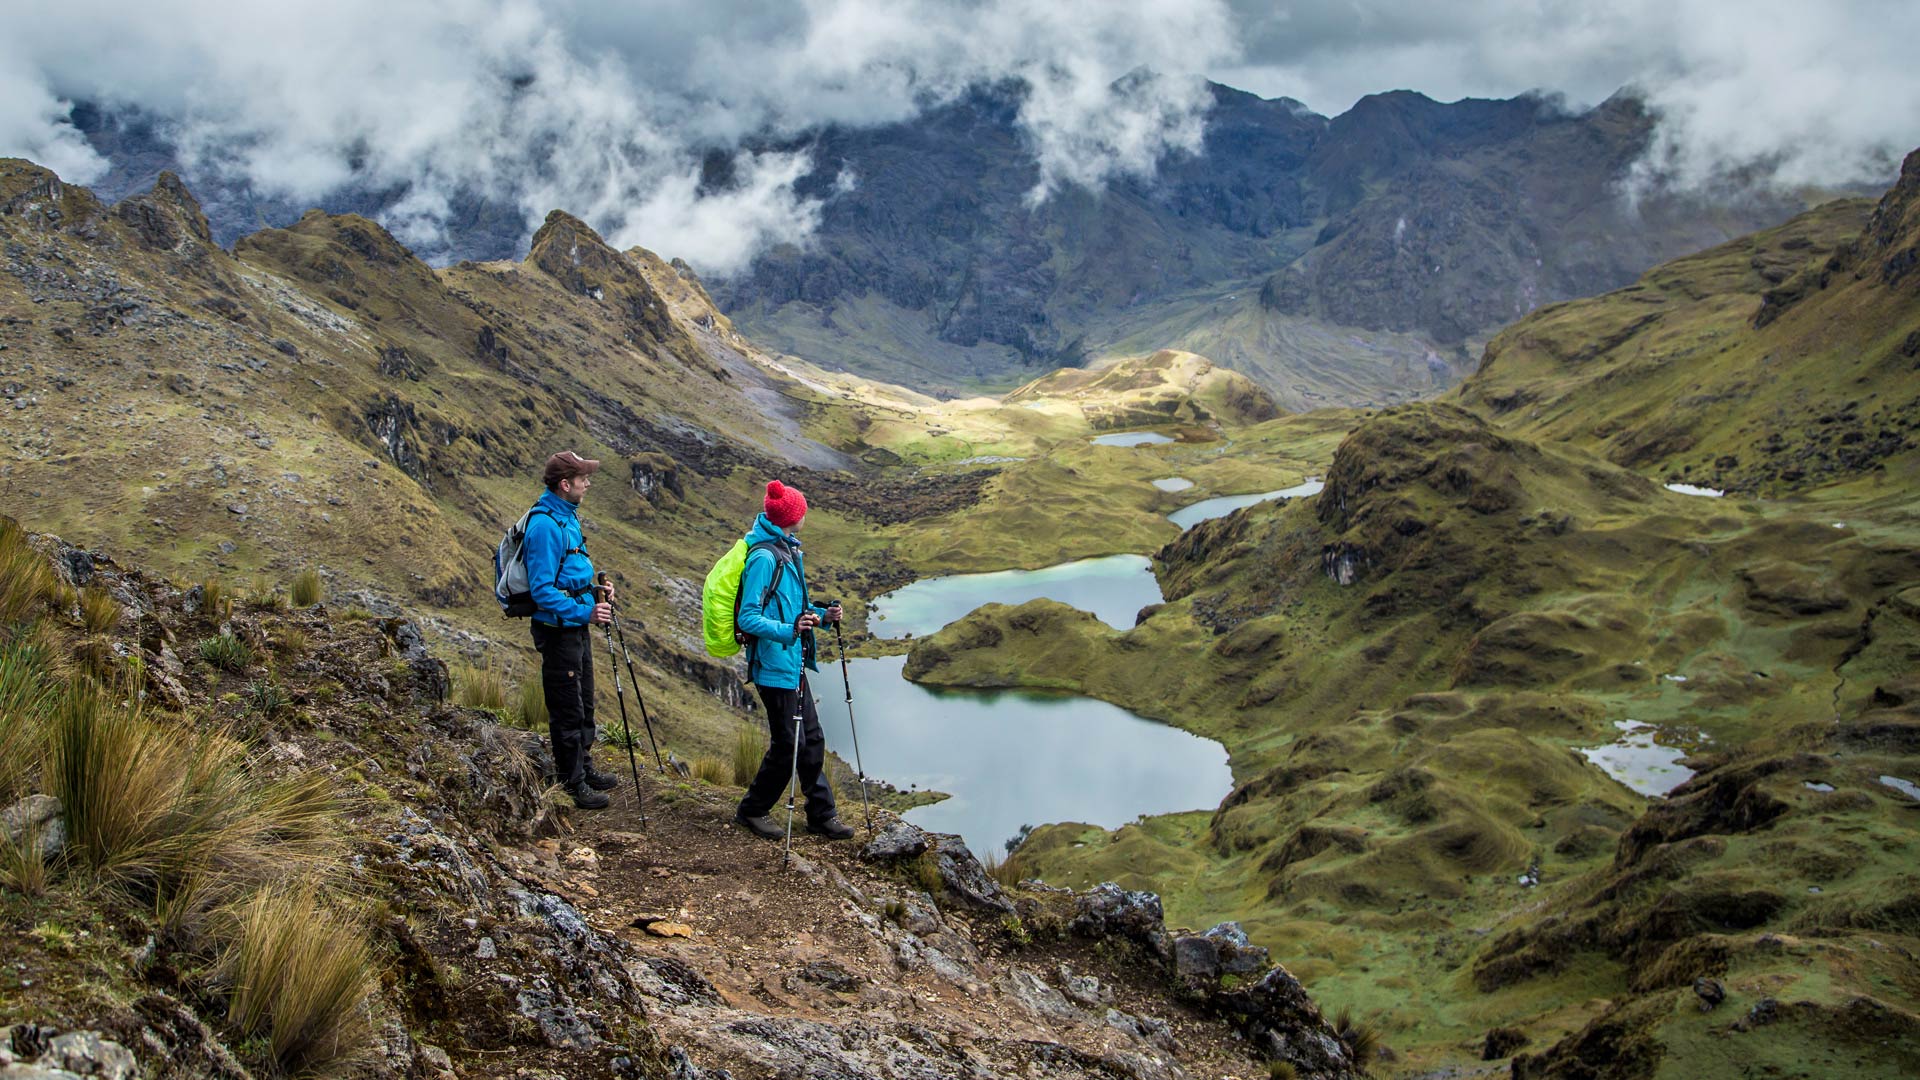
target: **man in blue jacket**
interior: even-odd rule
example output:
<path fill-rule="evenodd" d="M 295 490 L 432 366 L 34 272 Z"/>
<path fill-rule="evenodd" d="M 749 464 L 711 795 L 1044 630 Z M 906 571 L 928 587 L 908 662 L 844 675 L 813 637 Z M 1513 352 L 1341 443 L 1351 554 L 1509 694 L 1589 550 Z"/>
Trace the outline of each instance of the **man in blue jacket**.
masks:
<path fill-rule="evenodd" d="M 565 450 L 548 458 L 543 476 L 547 490 L 534 505 L 522 545 L 530 590 L 537 609 L 531 620 L 532 643 L 542 656 L 542 683 L 549 715 L 549 731 L 557 780 L 581 809 L 601 809 L 610 803 L 604 792 L 617 786 L 617 777 L 595 770 L 589 755 L 596 736 L 591 627 L 611 621 L 612 588 L 600 599 L 593 597 L 594 568 L 587 554 L 577 508 L 601 462 Z"/>
<path fill-rule="evenodd" d="M 805 673 L 817 669 L 813 627 L 841 619 L 841 607 L 809 604 L 798 528 L 808 509 L 803 493 L 776 480 L 767 484 L 764 508 L 745 538 L 749 547 L 740 586 L 737 628 L 751 638 L 747 642 L 748 678 L 756 684 L 766 710 L 771 742 L 757 773 L 738 807 L 736 820 L 758 835 L 775 840 L 785 833 L 769 816 L 794 769 L 806 801 L 806 830 L 833 839 L 849 839 L 855 831 L 838 819 L 832 790 L 824 773 L 825 741 Z M 796 757 L 796 727 L 800 738 Z"/>

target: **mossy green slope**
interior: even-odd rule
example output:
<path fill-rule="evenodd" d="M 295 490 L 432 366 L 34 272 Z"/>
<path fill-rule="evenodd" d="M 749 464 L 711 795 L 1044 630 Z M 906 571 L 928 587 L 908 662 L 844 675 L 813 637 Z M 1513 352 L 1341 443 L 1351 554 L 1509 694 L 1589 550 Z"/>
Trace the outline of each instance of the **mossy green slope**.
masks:
<path fill-rule="evenodd" d="M 1107 833 L 1069 825 L 1040 830 L 1021 853 L 1023 866 L 1065 883 L 1107 879 L 1165 891 L 1172 918 L 1196 925 L 1240 917 L 1328 999 L 1373 1010 L 1415 1060 L 1443 1061 L 1489 1026 L 1520 1025 L 1539 1043 L 1575 1032 L 1602 1010 L 1596 1000 L 1627 990 L 1634 974 L 1610 949 L 1561 951 L 1556 969 L 1526 981 L 1485 985 L 1474 977 L 1489 935 L 1528 925 L 1542 901 L 1568 895 L 1607 870 L 1620 838 L 1649 806 L 1576 753 L 1612 741 L 1618 720 L 1649 722 L 1699 754 L 1726 750 L 1867 706 L 1894 662 L 1866 660 L 1872 648 L 1909 658 L 1920 642 L 1885 614 L 1920 571 L 1920 533 L 1899 513 L 1834 528 L 1829 507 L 1744 503 L 1686 497 L 1581 451 L 1509 435 L 1454 405 L 1401 406 L 1362 420 L 1336 451 L 1324 492 L 1308 500 L 1249 508 L 1191 529 L 1156 556 L 1169 603 L 1125 634 L 1048 602 L 983 610 L 914 647 L 908 674 L 933 684 L 1040 685 L 1088 692 L 1225 741 L 1240 787 L 1211 816 L 1179 815 Z M 1905 849 L 1872 848 L 1874 871 L 1827 886 L 1828 902 L 1862 903 Z M 1740 874 L 1767 872 L 1750 850 L 1730 861 Z M 1910 775 L 1920 763 L 1908 757 L 1880 766 Z M 1799 895 L 1774 914 L 1797 918 Z"/>
<path fill-rule="evenodd" d="M 1900 180 L 1878 203 L 1846 199 L 1816 208 L 1779 227 L 1659 267 L 1625 290 L 1540 310 L 1492 339 L 1479 372 L 1456 392 L 1458 400 L 1495 418 L 1503 427 L 1543 439 L 1576 443 L 1621 464 L 1670 479 L 1748 493 L 1773 494 L 1912 466 L 1920 422 L 1915 390 L 1920 369 L 1920 273 L 1913 269 L 1920 237 L 1920 153 L 1908 158 Z"/>

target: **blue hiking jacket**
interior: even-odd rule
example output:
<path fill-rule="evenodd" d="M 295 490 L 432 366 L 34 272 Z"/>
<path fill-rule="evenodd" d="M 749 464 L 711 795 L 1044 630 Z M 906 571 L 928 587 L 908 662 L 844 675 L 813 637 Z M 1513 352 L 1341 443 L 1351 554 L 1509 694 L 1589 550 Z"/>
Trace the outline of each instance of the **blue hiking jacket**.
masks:
<path fill-rule="evenodd" d="M 758 686 L 789 689 L 798 688 L 804 669 L 818 671 L 812 633 L 797 636 L 795 624 L 800 613 L 809 608 L 824 614 L 825 607 L 808 603 L 800 541 L 769 521 L 763 513 L 744 537 L 749 547 L 768 540 L 780 544 L 790 560 L 772 593 L 768 594 L 778 556 L 770 549 L 750 550 L 744 566 L 740 588 L 740 604 L 735 626 L 755 639 L 749 646 L 748 678 Z"/>
<path fill-rule="evenodd" d="M 534 513 L 529 517 L 523 550 L 530 590 L 537 609 L 532 620 L 555 626 L 583 626 L 589 623 L 593 605 L 591 589 L 595 570 L 585 550 L 584 536 L 575 505 L 548 490 L 533 506 Z"/>

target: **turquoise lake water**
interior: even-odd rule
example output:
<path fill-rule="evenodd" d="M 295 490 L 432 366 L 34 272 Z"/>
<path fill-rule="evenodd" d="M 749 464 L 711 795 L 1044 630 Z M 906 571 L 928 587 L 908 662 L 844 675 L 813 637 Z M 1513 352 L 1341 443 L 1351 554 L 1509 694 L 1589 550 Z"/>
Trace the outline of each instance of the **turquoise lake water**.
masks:
<path fill-rule="evenodd" d="M 1317 494 L 1324 489 L 1324 483 L 1318 478 L 1311 478 L 1301 484 L 1290 488 L 1260 493 L 1217 497 L 1196 502 L 1169 515 L 1168 519 L 1183 529 L 1189 528 L 1201 521 L 1224 516 L 1240 508 L 1275 499 L 1306 497 Z"/>
<path fill-rule="evenodd" d="M 1226 749 L 1216 742 L 1129 713 L 1115 705 L 1085 697 L 1012 691 L 932 691 L 901 678 L 905 656 L 849 661 L 862 763 L 871 777 L 883 778 L 903 789 L 914 786 L 948 793 L 952 798 L 907 812 L 906 818 L 925 829 L 960 834 L 976 854 L 1004 854 L 1004 842 L 1024 826 L 1075 820 L 1115 829 L 1140 815 L 1213 808 L 1232 790 Z M 840 668 L 836 655 L 823 658 L 821 673 L 809 676 L 830 748 L 851 764 L 856 760 Z M 842 817 L 851 823 L 860 819 L 859 792 L 856 785 L 836 792 Z"/>
<path fill-rule="evenodd" d="M 1013 570 L 922 579 L 872 601 L 867 626 L 880 637 L 925 636 L 987 603 L 1019 604 L 1044 596 L 1091 613 L 1117 629 L 1130 629 L 1140 608 L 1164 600 L 1146 555 L 1115 555 L 1066 563 L 1035 571 Z"/>
<path fill-rule="evenodd" d="M 1151 432 L 1121 432 L 1093 437 L 1092 442 L 1097 445 L 1128 447 L 1172 443 L 1173 439 L 1167 435 Z"/>

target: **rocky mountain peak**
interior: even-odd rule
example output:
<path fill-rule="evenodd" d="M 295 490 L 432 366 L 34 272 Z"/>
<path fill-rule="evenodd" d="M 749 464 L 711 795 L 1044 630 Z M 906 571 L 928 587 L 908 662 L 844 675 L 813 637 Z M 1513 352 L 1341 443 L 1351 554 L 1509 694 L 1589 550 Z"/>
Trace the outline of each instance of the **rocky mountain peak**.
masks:
<path fill-rule="evenodd" d="M 177 174 L 171 171 L 161 171 L 150 192 L 125 198 L 114 206 L 113 213 L 130 227 L 143 244 L 155 250 L 175 250 L 188 238 L 209 245 L 214 243 L 209 222 L 200 204 Z"/>

